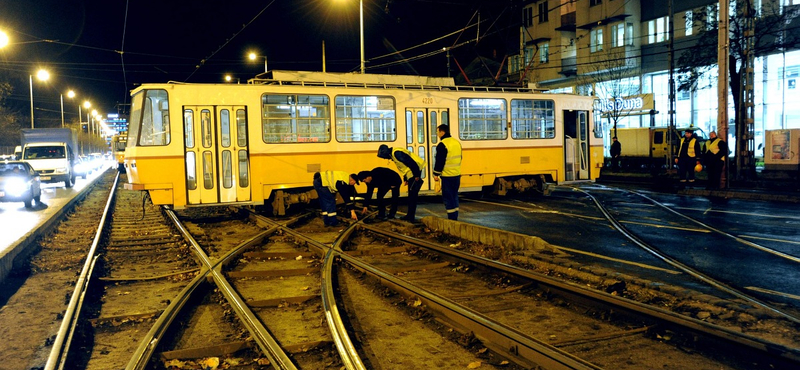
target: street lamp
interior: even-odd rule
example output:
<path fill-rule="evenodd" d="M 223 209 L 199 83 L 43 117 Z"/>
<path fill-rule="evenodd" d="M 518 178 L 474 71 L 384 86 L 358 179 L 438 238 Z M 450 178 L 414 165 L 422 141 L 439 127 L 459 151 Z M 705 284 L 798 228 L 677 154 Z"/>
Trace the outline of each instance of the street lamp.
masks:
<path fill-rule="evenodd" d="M 31 106 L 30 104 L 31 122 L 31 129 L 35 128 L 34 127 L 34 111 L 33 88 L 33 80 L 32 75 L 29 75 L 30 89 L 30 100 Z M 40 69 L 37 73 L 37 78 L 42 81 L 48 80 L 50 76 L 48 71 L 44 70 L 45 69 Z"/>
<path fill-rule="evenodd" d="M 254 53 L 255 52 L 250 52 L 248 56 L 249 59 L 253 61 L 254 61 L 259 57 L 263 57 L 264 59 L 264 70 L 265 74 L 268 70 L 267 65 L 267 57 L 265 56 L 260 56 Z"/>
<path fill-rule="evenodd" d="M 232 83 L 233 78 L 230 74 L 226 74 L 224 77 L 225 81 L 230 83 L 231 81 Z M 240 79 L 237 76 L 236 80 L 238 85 L 240 83 Z"/>
<path fill-rule="evenodd" d="M 98 114 L 97 110 L 92 110 L 91 114 L 92 120 L 92 125 L 91 125 L 94 132 L 94 134 L 98 134 L 98 131 L 95 126 L 94 122 L 96 121 L 96 117 Z"/>
<path fill-rule="evenodd" d="M 90 130 L 89 123 L 89 117 L 88 110 L 91 106 L 91 103 L 88 101 L 84 101 L 83 106 L 83 107 L 87 108 L 87 133 L 91 133 L 88 131 Z M 82 114 L 81 107 L 79 104 L 79 124 L 83 125 L 82 124 Z"/>
<path fill-rule="evenodd" d="M 61 126 L 63 127 L 65 126 L 64 111 L 64 105 L 63 94 L 64 93 L 60 94 L 61 110 Z M 69 90 L 67 94 L 70 99 L 74 98 L 75 97 L 75 93 L 73 90 Z"/>
<path fill-rule="evenodd" d="M 363 0 L 359 0 L 360 14 L 360 52 L 361 56 L 360 65 L 360 70 L 361 74 L 365 74 L 365 63 L 364 40 L 364 25 L 363 4 Z"/>
<path fill-rule="evenodd" d="M 10 41 L 9 37 L 8 36 L 5 32 L 0 30 L 0 48 L 2 48 L 8 45 Z"/>

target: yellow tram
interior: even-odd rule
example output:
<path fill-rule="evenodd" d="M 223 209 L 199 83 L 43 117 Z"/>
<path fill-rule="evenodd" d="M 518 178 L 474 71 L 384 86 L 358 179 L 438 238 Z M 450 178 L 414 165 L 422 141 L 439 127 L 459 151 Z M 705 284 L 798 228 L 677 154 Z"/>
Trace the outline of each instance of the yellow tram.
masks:
<path fill-rule="evenodd" d="M 111 149 L 114 157 L 117 163 L 119 171 L 124 171 L 124 153 L 126 148 L 127 142 L 127 132 L 122 134 L 117 134 L 112 136 L 111 143 Z"/>
<path fill-rule="evenodd" d="M 463 148 L 461 191 L 492 191 L 503 194 L 509 190 L 545 189 L 549 183 L 597 179 L 603 164 L 602 132 L 592 121 L 593 98 L 584 96 L 542 93 L 529 88 L 457 87 L 451 78 L 410 76 L 283 71 L 272 71 L 244 84 L 192 84 L 178 83 L 144 84 L 132 91 L 132 106 L 124 164 L 128 177 L 127 189 L 148 191 L 154 204 L 172 206 L 177 209 L 188 207 L 230 204 L 272 205 L 275 214 L 283 214 L 288 205 L 316 198 L 310 183 L 316 171 L 339 170 L 354 173 L 380 166 L 396 169 L 393 164 L 376 156 L 378 146 L 404 147 L 426 160 L 423 175 L 426 179 L 421 194 L 434 192 L 432 173 L 437 141 L 436 126 L 449 123 L 452 136 L 460 141 Z"/>

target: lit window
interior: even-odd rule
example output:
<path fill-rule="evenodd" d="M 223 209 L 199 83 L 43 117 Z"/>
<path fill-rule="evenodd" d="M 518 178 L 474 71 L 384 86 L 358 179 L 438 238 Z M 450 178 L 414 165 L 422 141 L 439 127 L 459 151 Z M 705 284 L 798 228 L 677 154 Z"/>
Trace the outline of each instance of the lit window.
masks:
<path fill-rule="evenodd" d="M 330 142 L 330 125 L 329 100 L 327 96 L 321 95 L 290 95 L 266 94 L 262 97 L 262 138 L 265 143 L 289 143 L 312 142 Z"/>
<path fill-rule="evenodd" d="M 652 44 L 667 41 L 669 37 L 668 32 L 668 17 L 663 17 L 653 20 L 647 22 L 648 28 L 648 43 Z"/>
<path fill-rule="evenodd" d="M 391 96 L 337 96 L 335 100 L 335 111 L 336 139 L 341 142 L 393 141 L 396 139 L 395 101 Z"/>
<path fill-rule="evenodd" d="M 685 12 L 685 36 L 691 36 L 693 32 L 693 12 L 690 10 Z"/>
<path fill-rule="evenodd" d="M 549 61 L 549 43 L 543 43 L 539 45 L 539 49 L 540 57 L 539 59 L 540 63 L 548 63 Z"/>
<path fill-rule="evenodd" d="M 595 52 L 603 50 L 603 32 L 602 28 L 597 28 L 590 31 L 590 52 L 594 53 Z"/>
<path fill-rule="evenodd" d="M 458 100 L 459 128 L 459 137 L 463 140 L 494 140 L 507 138 L 506 124 L 506 101 L 502 99 L 463 98 Z"/>
<path fill-rule="evenodd" d="M 511 113 L 512 135 L 512 139 L 538 139 L 551 138 L 555 137 L 555 115 L 554 102 L 551 100 L 525 100 L 515 99 L 511 101 Z"/>

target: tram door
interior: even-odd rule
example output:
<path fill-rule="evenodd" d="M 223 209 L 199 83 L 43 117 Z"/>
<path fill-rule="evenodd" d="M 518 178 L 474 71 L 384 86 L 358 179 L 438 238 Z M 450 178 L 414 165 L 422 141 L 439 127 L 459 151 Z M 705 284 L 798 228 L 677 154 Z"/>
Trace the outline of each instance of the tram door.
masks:
<path fill-rule="evenodd" d="M 244 106 L 186 106 L 184 110 L 184 135 L 187 197 L 187 205 L 200 204 L 242 202 L 250 200 L 250 177 L 248 153 L 246 112 Z"/>
<path fill-rule="evenodd" d="M 422 172 L 422 176 L 425 180 L 421 190 L 434 190 L 433 175 L 433 169 L 435 158 L 435 148 L 438 143 L 437 126 L 441 124 L 449 124 L 449 114 L 447 108 L 408 108 L 406 111 L 406 136 L 407 150 L 415 153 L 425 161 L 425 167 Z"/>
<path fill-rule="evenodd" d="M 564 153 L 565 181 L 584 180 L 589 179 L 590 174 L 589 129 L 588 111 L 584 111 L 564 110 Z"/>

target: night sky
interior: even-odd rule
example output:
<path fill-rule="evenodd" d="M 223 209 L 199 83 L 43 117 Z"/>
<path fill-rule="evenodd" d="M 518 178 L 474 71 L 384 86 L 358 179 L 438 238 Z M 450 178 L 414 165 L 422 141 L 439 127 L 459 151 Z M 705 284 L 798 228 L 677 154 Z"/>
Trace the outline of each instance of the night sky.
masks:
<path fill-rule="evenodd" d="M 33 87 L 37 115 L 60 114 L 59 94 L 64 92 L 66 120 L 77 116 L 77 104 L 88 99 L 102 112 L 117 112 L 119 104 L 129 104 L 129 91 L 141 83 L 174 81 L 189 82 L 219 82 L 229 73 L 243 82 L 264 70 L 263 59 L 253 63 L 245 57 L 250 49 L 267 56 L 269 69 L 322 71 L 322 44 L 324 40 L 327 70 L 333 72 L 356 72 L 360 68 L 358 0 L 263 0 L 259 1 L 165 0 L 0 0 L 0 28 L 10 36 L 11 44 L 0 51 L 0 81 L 11 81 L 15 90 L 6 104 L 30 110 L 29 76 L 42 66 L 51 72 L 51 80 L 45 83 L 34 80 Z M 457 62 L 464 67 L 479 55 L 494 56 L 499 60 L 519 43 L 520 0 L 364 0 L 365 46 L 368 73 L 413 74 L 447 76 L 447 59 L 444 53 L 420 57 L 443 48 L 470 41 L 451 52 Z M 73 103 L 65 97 L 70 88 L 79 95 Z M 459 72 L 454 60 L 451 64 L 452 75 Z M 403 51 L 390 57 L 377 58 L 396 51 Z M 483 38 L 476 44 L 475 40 L 479 32 Z M 412 59 L 405 63 L 397 63 L 403 59 Z"/>

